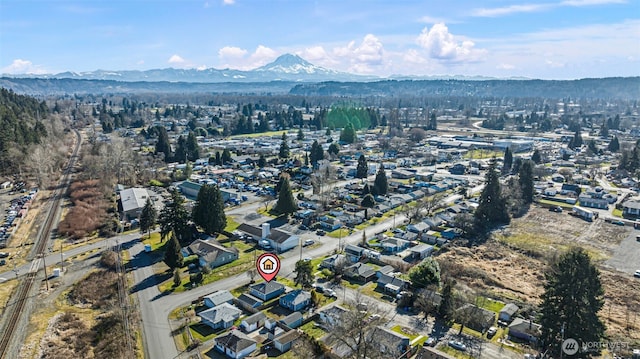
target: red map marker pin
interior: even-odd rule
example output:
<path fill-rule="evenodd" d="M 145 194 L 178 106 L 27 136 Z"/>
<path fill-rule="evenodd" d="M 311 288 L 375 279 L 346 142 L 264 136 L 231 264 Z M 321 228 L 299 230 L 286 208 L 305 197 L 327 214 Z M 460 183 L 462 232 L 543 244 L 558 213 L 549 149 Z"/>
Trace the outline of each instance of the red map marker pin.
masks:
<path fill-rule="evenodd" d="M 258 272 L 263 279 L 267 282 L 273 280 L 279 271 L 280 267 L 280 261 L 277 255 L 270 253 L 264 253 L 257 259 L 256 263 L 256 267 Z"/>

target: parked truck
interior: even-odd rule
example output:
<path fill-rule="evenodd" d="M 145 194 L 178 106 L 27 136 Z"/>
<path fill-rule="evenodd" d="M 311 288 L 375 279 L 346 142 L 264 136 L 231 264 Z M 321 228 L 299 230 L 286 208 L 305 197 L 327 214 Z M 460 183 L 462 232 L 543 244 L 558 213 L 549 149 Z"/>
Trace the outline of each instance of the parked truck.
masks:
<path fill-rule="evenodd" d="M 580 217 L 590 222 L 597 218 L 598 218 L 598 213 L 579 206 L 574 206 L 573 209 L 573 215 Z"/>

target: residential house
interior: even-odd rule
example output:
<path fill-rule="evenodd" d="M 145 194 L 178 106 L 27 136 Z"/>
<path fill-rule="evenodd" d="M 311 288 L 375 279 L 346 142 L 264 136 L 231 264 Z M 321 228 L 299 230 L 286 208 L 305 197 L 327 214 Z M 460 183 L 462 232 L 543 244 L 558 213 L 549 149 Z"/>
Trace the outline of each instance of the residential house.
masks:
<path fill-rule="evenodd" d="M 375 332 L 376 338 L 376 342 L 378 342 L 380 346 L 380 351 L 384 353 L 393 353 L 394 357 L 398 357 L 409 349 L 410 342 L 410 338 L 398 333 L 383 327 L 377 327 Z"/>
<path fill-rule="evenodd" d="M 359 262 L 345 268 L 344 272 L 344 276 L 350 279 L 361 283 L 365 283 L 372 280 L 376 277 L 376 272 L 374 268 L 369 265 L 364 263 Z"/>
<path fill-rule="evenodd" d="M 380 243 L 384 253 L 396 253 L 400 252 L 409 247 L 410 242 L 406 240 L 393 237 L 383 239 Z"/>
<path fill-rule="evenodd" d="M 638 200 L 627 200 L 629 201 L 625 201 L 622 205 L 623 209 L 623 217 L 628 218 L 636 218 L 640 217 L 640 201 Z"/>
<path fill-rule="evenodd" d="M 242 311 L 236 307 L 228 303 L 224 303 L 218 306 L 203 311 L 197 314 L 201 319 L 202 323 L 207 325 L 214 329 L 227 328 L 231 327 L 233 325 L 234 321 L 238 319 L 242 313 Z"/>
<path fill-rule="evenodd" d="M 447 239 L 451 240 L 454 239 L 460 235 L 460 230 L 457 228 L 449 228 L 441 232 L 441 237 Z"/>
<path fill-rule="evenodd" d="M 149 194 L 146 189 L 142 188 L 131 188 L 120 191 L 120 204 L 119 208 L 122 214 L 122 218 L 130 221 L 139 218 L 148 198 L 149 198 Z"/>
<path fill-rule="evenodd" d="M 246 357 L 256 350 L 257 342 L 238 330 L 233 330 L 214 339 L 215 343 L 215 349 L 223 353 L 230 358 L 239 359 Z"/>
<path fill-rule="evenodd" d="M 258 312 L 246 318 L 241 321 L 240 327 L 247 333 L 251 332 L 263 326 L 266 319 L 266 315 L 262 312 Z"/>
<path fill-rule="evenodd" d="M 514 315 L 519 309 L 519 307 L 513 303 L 508 303 L 500 310 L 498 318 L 502 321 L 508 322 L 512 319 Z"/>
<path fill-rule="evenodd" d="M 434 250 L 434 246 L 427 244 L 420 244 L 411 248 L 410 247 L 411 257 L 416 260 L 420 260 L 425 258 L 431 256 Z"/>
<path fill-rule="evenodd" d="M 319 312 L 319 319 L 324 323 L 330 326 L 333 325 L 342 318 L 342 317 L 348 310 L 338 305 L 334 305 Z"/>
<path fill-rule="evenodd" d="M 365 250 L 364 248 L 357 246 L 349 244 L 347 244 L 344 249 L 345 255 L 348 260 L 353 263 L 359 261 L 362 257 Z"/>
<path fill-rule="evenodd" d="M 541 325 L 532 322 L 532 321 L 519 318 L 515 318 L 512 323 L 508 326 L 509 332 L 510 337 L 516 338 L 527 341 L 531 343 L 536 343 L 541 333 Z"/>
<path fill-rule="evenodd" d="M 277 253 L 282 253 L 295 247 L 300 243 L 300 237 L 279 229 L 272 229 L 266 239 L 270 243 L 271 247 L 275 249 Z"/>
<path fill-rule="evenodd" d="M 423 346 L 419 351 L 416 357 L 416 359 L 454 359 L 456 358 L 444 352 L 439 351 L 433 348 L 427 346 Z"/>
<path fill-rule="evenodd" d="M 423 222 L 417 222 L 419 223 L 410 224 L 406 226 L 406 229 L 411 232 L 416 233 L 423 233 L 430 229 L 430 227 L 427 223 Z"/>
<path fill-rule="evenodd" d="M 237 231 L 238 231 L 250 237 L 255 241 L 259 241 L 262 237 L 262 229 L 259 227 L 254 226 L 246 223 L 241 223 L 237 229 Z"/>
<path fill-rule="evenodd" d="M 274 347 L 282 353 L 286 352 L 291 349 L 294 342 L 300 337 L 301 333 L 297 330 L 291 330 L 281 334 L 273 339 L 273 343 Z"/>
<path fill-rule="evenodd" d="M 400 278 L 389 275 L 383 274 L 378 277 L 377 284 L 378 288 L 390 293 L 394 294 L 394 295 L 399 293 L 409 287 L 410 283 L 407 281 Z"/>
<path fill-rule="evenodd" d="M 581 194 L 578 198 L 579 204 L 580 206 L 592 208 L 604 209 L 608 209 L 609 202 L 605 199 L 601 198 L 594 198 L 590 196 L 585 194 Z"/>
<path fill-rule="evenodd" d="M 309 292 L 301 290 L 294 290 L 279 298 L 279 305 L 292 311 L 299 311 L 304 309 L 310 304 L 311 300 L 311 295 Z"/>
<path fill-rule="evenodd" d="M 234 297 L 228 290 L 219 290 L 219 291 L 212 293 L 208 295 L 203 298 L 204 305 L 210 308 L 215 307 L 224 303 L 232 304 Z"/>
<path fill-rule="evenodd" d="M 326 268 L 332 270 L 338 265 L 346 264 L 347 260 L 345 256 L 341 254 L 334 254 L 324 259 L 319 265 L 319 267 L 324 268 Z"/>
<path fill-rule="evenodd" d="M 387 265 L 380 268 L 376 271 L 376 275 L 378 279 L 379 278 L 383 275 L 390 275 L 395 271 L 394 267 L 390 265 Z"/>
<path fill-rule="evenodd" d="M 294 312 L 284 318 L 280 320 L 280 323 L 292 329 L 294 329 L 302 325 L 303 319 L 303 317 L 301 313 L 297 311 L 294 311 Z"/>
<path fill-rule="evenodd" d="M 250 308 L 254 309 L 259 307 L 263 305 L 264 301 L 251 295 L 252 294 L 244 293 L 238 297 L 238 304 L 244 308 Z"/>
<path fill-rule="evenodd" d="M 264 282 L 255 284 L 250 286 L 250 294 L 255 297 L 265 301 L 275 298 L 285 292 L 285 287 L 283 284 L 273 281 L 268 282 Z"/>
<path fill-rule="evenodd" d="M 466 313 L 460 316 L 463 318 L 467 318 L 467 323 L 465 323 L 466 326 L 476 331 L 483 332 L 494 324 L 496 315 L 495 312 L 470 304 L 466 304 L 455 311 L 463 312 Z"/>
<path fill-rule="evenodd" d="M 273 340 L 280 335 L 286 332 L 288 328 L 278 321 L 270 318 L 265 320 L 264 327 L 267 331 L 267 337 L 269 340 Z"/>
<path fill-rule="evenodd" d="M 197 239 L 187 247 L 181 249 L 183 256 L 197 255 L 200 267 L 208 267 L 212 269 L 223 265 L 232 262 L 237 259 L 239 254 L 237 249 L 233 247 L 229 248 L 225 247 L 217 241 L 212 239 L 206 240 Z"/>

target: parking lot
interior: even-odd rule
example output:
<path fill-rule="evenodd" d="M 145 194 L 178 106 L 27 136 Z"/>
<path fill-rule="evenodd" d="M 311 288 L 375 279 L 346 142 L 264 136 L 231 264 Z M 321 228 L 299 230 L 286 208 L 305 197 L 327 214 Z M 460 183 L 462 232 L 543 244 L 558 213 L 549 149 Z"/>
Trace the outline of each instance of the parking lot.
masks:
<path fill-rule="evenodd" d="M 619 245 L 615 250 L 613 255 L 606 263 L 606 265 L 610 266 L 617 270 L 633 275 L 636 270 L 640 270 L 640 241 L 637 240 L 637 236 L 640 235 L 640 231 L 630 231 L 627 237 L 623 239 Z"/>

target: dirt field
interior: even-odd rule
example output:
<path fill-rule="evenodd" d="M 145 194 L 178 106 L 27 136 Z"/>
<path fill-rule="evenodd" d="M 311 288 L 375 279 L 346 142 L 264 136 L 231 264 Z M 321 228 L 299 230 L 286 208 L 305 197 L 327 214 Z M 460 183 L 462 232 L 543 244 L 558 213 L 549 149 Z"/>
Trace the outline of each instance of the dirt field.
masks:
<path fill-rule="evenodd" d="M 522 218 L 514 219 L 511 225 L 495 234 L 487 243 L 476 247 L 454 247 L 437 258 L 444 263 L 443 270 L 450 270 L 459 281 L 480 293 L 499 299 L 523 304 L 538 305 L 543 291 L 544 270 L 548 259 L 572 246 L 580 246 L 588 250 L 601 270 L 601 278 L 605 291 L 605 304 L 600 314 L 607 327 L 607 334 L 613 339 L 635 342 L 636 348 L 640 343 L 640 319 L 638 315 L 640 308 L 640 280 L 625 273 L 616 271 L 603 263 L 610 258 L 621 241 L 628 236 L 633 229 L 605 223 L 600 220 L 590 223 L 566 214 L 550 212 L 545 209 L 533 208 Z"/>

